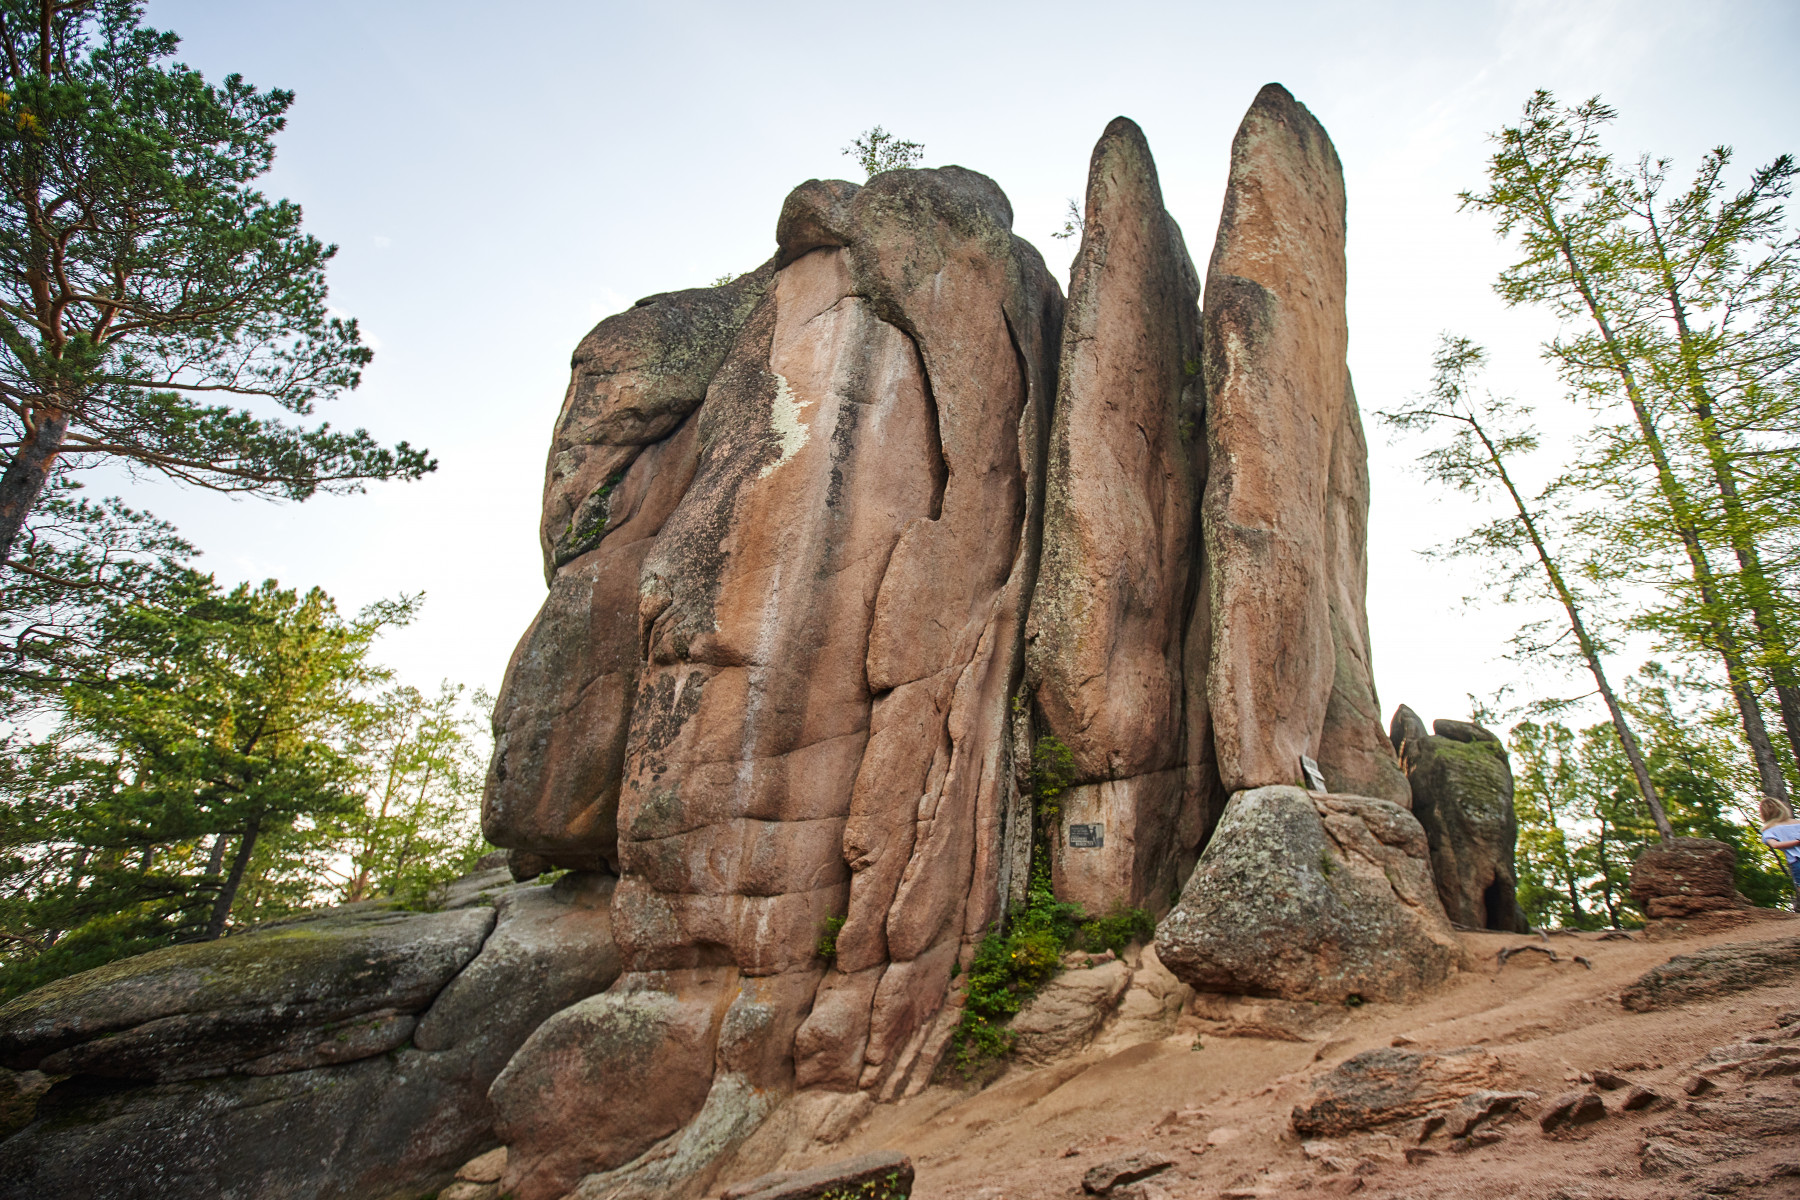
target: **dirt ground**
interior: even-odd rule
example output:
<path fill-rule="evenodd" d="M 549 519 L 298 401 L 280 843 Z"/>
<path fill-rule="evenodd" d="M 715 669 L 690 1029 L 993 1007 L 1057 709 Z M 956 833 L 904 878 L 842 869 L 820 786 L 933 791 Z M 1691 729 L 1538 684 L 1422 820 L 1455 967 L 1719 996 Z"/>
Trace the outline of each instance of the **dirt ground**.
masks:
<path fill-rule="evenodd" d="M 1596 934 L 1554 936 L 1560 962 L 1524 953 L 1495 968 L 1495 951 L 1537 939 L 1497 934 L 1461 934 L 1479 969 L 1464 972 L 1430 999 L 1410 1006 L 1371 1004 L 1344 1011 L 1342 1023 L 1319 1040 L 1303 1042 L 1212 1036 L 1190 1015 L 1162 1040 L 1089 1053 L 1036 1069 L 1015 1068 L 979 1092 L 935 1085 L 914 1098 L 878 1108 L 844 1142 L 808 1155 L 816 1162 L 887 1148 L 910 1154 L 918 1173 L 913 1195 L 924 1200 L 1045 1200 L 1081 1196 L 1083 1175 L 1097 1164 L 1141 1149 L 1172 1156 L 1173 1167 L 1114 1195 L 1146 1200 L 1344 1194 L 1375 1198 L 1529 1197 L 1533 1200 L 1624 1200 L 1725 1195 L 1800 1198 L 1800 1075 L 1748 1080 L 1722 1073 L 1716 1089 L 1690 1098 L 1680 1083 L 1711 1048 L 1773 1033 L 1781 1016 L 1800 1017 L 1800 978 L 1663 1011 L 1633 1014 L 1619 1004 L 1619 993 L 1650 967 L 1705 945 L 1800 934 L 1800 921 L 1771 921 L 1705 936 L 1668 940 L 1603 940 Z M 1420 1149 L 1382 1131 L 1309 1146 L 1292 1131 L 1288 1116 L 1318 1076 L 1362 1050 L 1407 1044 L 1420 1051 L 1479 1045 L 1501 1058 L 1502 1087 L 1535 1092 L 1544 1099 L 1498 1125 L 1501 1140 L 1456 1152 L 1441 1134 Z M 1616 1112 L 1619 1093 L 1608 1095 L 1608 1116 L 1573 1135 L 1546 1136 L 1534 1118 L 1549 1098 L 1582 1085 L 1581 1074 L 1611 1070 L 1670 1097 L 1653 1112 Z M 1573 953 L 1591 959 L 1591 970 L 1571 961 Z"/>

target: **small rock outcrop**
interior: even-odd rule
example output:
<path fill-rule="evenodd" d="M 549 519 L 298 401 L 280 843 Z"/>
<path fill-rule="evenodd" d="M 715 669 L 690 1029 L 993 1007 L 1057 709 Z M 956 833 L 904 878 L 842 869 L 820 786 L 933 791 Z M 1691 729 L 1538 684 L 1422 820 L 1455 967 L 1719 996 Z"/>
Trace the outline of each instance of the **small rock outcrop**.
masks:
<path fill-rule="evenodd" d="M 427 915 L 370 906 L 290 920 L 222 941 L 170 947 L 59 981 L 0 1007 L 0 1064 L 67 1076 L 38 1101 L 36 1121 L 0 1145 L 0 1198 L 84 1195 L 99 1200 L 136 1200 L 175 1194 L 253 1196 L 278 1200 L 344 1195 L 380 1195 L 432 1186 L 496 1137 L 487 1088 L 530 1032 L 552 1012 L 608 986 L 619 972 L 603 889 L 521 887 L 495 893 L 492 904 Z"/>
<path fill-rule="evenodd" d="M 1040 1064 L 1082 1049 L 1093 1039 L 1131 985 L 1133 973 L 1124 962 L 1116 960 L 1094 967 L 1064 971 L 1041 987 L 1007 1025 L 1014 1035 L 1014 1051 L 1023 1061 Z"/>
<path fill-rule="evenodd" d="M 1517 880 L 1514 860 L 1518 829 L 1510 764 L 1502 740 L 1476 723 L 1439 719 L 1430 733 L 1411 708 L 1401 704 L 1393 716 L 1389 735 L 1411 787 L 1412 811 L 1426 831 L 1437 892 L 1451 921 L 1466 928 L 1526 933 L 1530 926 L 1517 900 Z"/>
<path fill-rule="evenodd" d="M 1341 1003 L 1348 999 L 1402 1001 L 1419 997 L 1461 966 L 1464 957 L 1432 886 L 1426 838 L 1416 818 L 1395 803 L 1371 798 L 1308 793 L 1296 787 L 1265 787 L 1234 795 L 1174 910 L 1158 926 L 1156 945 L 1162 963 L 1185 983 L 1204 991 Z"/>
<path fill-rule="evenodd" d="M 1751 903 L 1736 889 L 1734 871 L 1737 852 L 1724 842 L 1702 838 L 1677 838 L 1667 843 L 1653 845 L 1642 851 L 1633 863 L 1630 888 L 1632 901 L 1651 919 L 1687 918 L 1749 909 Z"/>
<path fill-rule="evenodd" d="M 1451 1110 L 1470 1094 L 1492 1089 L 1502 1073 L 1499 1059 L 1477 1046 L 1437 1053 L 1420 1052 L 1388 1047 L 1361 1053 L 1338 1065 L 1316 1082 L 1310 1095 L 1292 1110 L 1291 1127 L 1302 1137 L 1336 1137 L 1426 1115 L 1439 1110 Z"/>
<path fill-rule="evenodd" d="M 1648 971 L 1620 994 L 1620 1001 L 1628 1010 L 1645 1012 L 1713 999 L 1743 990 L 1788 981 L 1800 974 L 1800 936 L 1775 940 L 1726 943 L 1676 957 Z"/>

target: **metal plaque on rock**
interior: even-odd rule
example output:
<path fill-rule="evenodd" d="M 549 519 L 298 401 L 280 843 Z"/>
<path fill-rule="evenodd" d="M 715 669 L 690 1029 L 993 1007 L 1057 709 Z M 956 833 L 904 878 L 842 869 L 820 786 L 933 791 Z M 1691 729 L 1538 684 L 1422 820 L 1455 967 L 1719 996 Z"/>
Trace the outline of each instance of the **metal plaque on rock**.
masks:
<path fill-rule="evenodd" d="M 1069 828 L 1068 840 L 1070 848 L 1102 848 L 1104 844 L 1104 827 L 1100 824 L 1071 824 Z"/>

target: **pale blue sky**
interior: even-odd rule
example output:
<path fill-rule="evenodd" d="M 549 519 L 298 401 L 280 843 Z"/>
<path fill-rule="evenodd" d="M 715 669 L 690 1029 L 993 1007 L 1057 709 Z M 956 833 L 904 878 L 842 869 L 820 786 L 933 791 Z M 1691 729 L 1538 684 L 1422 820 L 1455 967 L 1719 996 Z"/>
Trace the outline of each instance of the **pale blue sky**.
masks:
<path fill-rule="evenodd" d="M 1414 479 L 1371 415 L 1424 385 L 1436 332 L 1451 327 L 1496 348 L 1495 381 L 1567 422 L 1567 409 L 1532 348 L 1547 328 L 1539 317 L 1503 310 L 1488 288 L 1504 254 L 1481 219 L 1457 213 L 1455 191 L 1479 183 L 1486 133 L 1512 118 L 1535 86 L 1573 99 L 1598 92 L 1622 110 L 1613 148 L 1675 155 L 1684 168 L 1714 143 L 1734 143 L 1744 168 L 1800 146 L 1800 7 L 1790 3 L 1613 2 L 1141 4 L 479 4 L 403 0 L 153 0 L 149 20 L 183 35 L 183 58 L 215 78 L 229 72 L 299 93 L 267 190 L 303 203 L 312 232 L 343 247 L 331 275 L 334 306 L 359 318 L 378 354 L 361 390 L 323 411 L 334 422 L 430 446 L 443 465 L 429 481 L 283 507 L 139 481 L 124 488 L 133 501 L 175 521 L 221 577 L 323 585 L 349 607 L 405 590 L 429 593 L 423 619 L 385 644 L 385 658 L 422 686 L 443 676 L 492 688 L 544 592 L 535 529 L 544 455 L 575 341 L 597 320 L 645 294 L 702 284 L 767 258 L 782 197 L 804 178 L 858 175 L 838 149 L 876 122 L 927 145 L 926 165 L 961 164 L 993 176 L 1012 198 L 1017 226 L 1064 279 L 1072 245 L 1049 239 L 1108 119 L 1124 113 L 1143 126 L 1157 157 L 1167 201 L 1202 266 L 1214 236 L 1231 133 L 1261 84 L 1281 81 L 1326 124 L 1347 168 L 1349 202 L 1351 362 L 1372 445 L 1371 617 L 1377 682 L 1387 709 L 1406 701 L 1428 718 L 1465 713 L 1465 698 L 1521 676 L 1501 655 L 1515 615 L 1458 605 L 1477 580 L 1470 567 L 1425 564 L 1416 552 L 1470 525 L 1472 514 Z"/>

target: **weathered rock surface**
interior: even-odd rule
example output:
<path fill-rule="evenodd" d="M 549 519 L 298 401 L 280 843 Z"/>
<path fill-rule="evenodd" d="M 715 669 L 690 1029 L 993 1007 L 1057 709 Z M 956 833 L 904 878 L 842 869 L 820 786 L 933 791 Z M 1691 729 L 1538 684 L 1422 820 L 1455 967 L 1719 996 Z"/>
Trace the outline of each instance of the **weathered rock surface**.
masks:
<path fill-rule="evenodd" d="M 1341 1003 L 1353 995 L 1365 1000 L 1407 1000 L 1435 987 L 1461 964 L 1463 955 L 1432 886 L 1426 838 L 1418 822 L 1400 806 L 1379 799 L 1308 793 L 1296 787 L 1265 787 L 1233 795 L 1177 906 L 1159 925 L 1156 942 L 1163 964 L 1198 990 Z"/>
<path fill-rule="evenodd" d="M 417 1015 L 476 954 L 496 921 L 492 908 L 419 915 L 367 907 L 281 923 L 223 941 L 169 947 L 60 980 L 0 1007 L 0 1065 L 55 1074 L 166 1082 L 237 1072 L 266 1074 L 378 1055 L 408 1040 Z M 284 1063 L 270 1071 L 261 1060 L 277 1055 Z"/>
<path fill-rule="evenodd" d="M 1203 1022 L 1201 1028 L 1211 1036 L 1257 1038 L 1276 1041 L 1311 1042 L 1323 1041 L 1347 1019 L 1348 1009 L 1338 1004 L 1202 992 L 1195 994 L 1191 1007 L 1193 1014 Z"/>
<path fill-rule="evenodd" d="M 1423 1053 L 1394 1048 L 1371 1050 L 1350 1058 L 1319 1079 L 1307 1099 L 1293 1109 L 1290 1122 L 1301 1137 L 1333 1137 L 1427 1115 L 1436 1110 L 1452 1108 L 1465 1097 L 1488 1088 L 1500 1079 L 1501 1065 L 1495 1056 L 1475 1046 L 1441 1053 Z"/>
<path fill-rule="evenodd" d="M 1633 863 L 1631 878 L 1631 900 L 1652 919 L 1687 917 L 1749 908 L 1749 901 L 1737 891 L 1734 878 L 1736 851 L 1726 843 L 1704 838 L 1678 838 L 1667 844 L 1655 844 L 1643 851 Z"/>
<path fill-rule="evenodd" d="M 1147 1150 L 1115 1158 L 1091 1168 L 1083 1176 L 1083 1191 L 1092 1195 L 1108 1195 L 1122 1185 L 1133 1183 L 1160 1173 L 1174 1166 L 1174 1159 L 1165 1154 Z"/>
<path fill-rule="evenodd" d="M 1043 1063 L 1085 1047 L 1097 1034 L 1131 984 L 1132 972 L 1124 962 L 1116 960 L 1096 967 L 1065 971 L 1044 984 L 1008 1023 L 1015 1036 L 1014 1051 L 1025 1062 Z"/>
<path fill-rule="evenodd" d="M 1514 859 L 1517 836 L 1513 781 L 1506 752 L 1499 738 L 1477 724 L 1439 719 L 1430 734 L 1411 708 L 1401 705 L 1394 714 L 1389 735 L 1406 773 L 1412 792 L 1412 811 L 1426 831 L 1437 892 L 1451 921 L 1468 928 L 1524 933 L 1530 927 L 1518 903 Z"/>
<path fill-rule="evenodd" d="M 1633 1011 L 1644 1012 L 1710 999 L 1752 988 L 1787 981 L 1800 971 L 1800 936 L 1773 940 L 1720 944 L 1674 958 L 1648 971 L 1619 995 L 1622 1005 Z"/>
<path fill-rule="evenodd" d="M 53 1062 L 73 1075 L 42 1097 L 35 1122 L 0 1145 L 0 1198 L 70 1195 L 122 1200 L 186 1194 L 292 1198 L 376 1196 L 430 1188 L 495 1137 L 487 1087 L 531 1030 L 558 1008 L 609 985 L 618 972 L 603 888 L 564 903 L 547 888 L 524 887 L 501 892 L 494 906 L 434 914 L 395 913 L 374 907 L 299 919 L 219 942 L 174 947 L 76 976 L 12 1002 L 3 1021 L 8 1055 Z M 402 1016 L 413 1045 L 357 1037 L 363 1023 L 389 1030 L 387 1012 Z"/>
<path fill-rule="evenodd" d="M 1344 189 L 1338 156 L 1323 128 L 1285 89 L 1271 83 L 1258 94 L 1234 140 L 1223 215 L 1207 274 L 1203 330 L 1209 472 L 1203 502 L 1204 567 L 1212 633 L 1207 685 L 1219 775 L 1227 792 L 1297 781 L 1302 754 L 1316 758 L 1334 791 L 1364 793 L 1406 806 L 1409 789 L 1383 733 L 1372 681 L 1365 606 L 1367 493 L 1366 456 L 1346 362 Z"/>
<path fill-rule="evenodd" d="M 1537 1119 L 1541 1129 L 1545 1134 L 1565 1133 L 1605 1118 L 1607 1114 L 1603 1099 L 1596 1093 L 1586 1088 L 1566 1092 L 1552 1098 Z"/>
<path fill-rule="evenodd" d="M 1198 585 L 1198 500 L 1205 473 L 1198 302 L 1200 283 L 1177 225 L 1165 210 L 1154 163 L 1141 129 L 1122 116 L 1108 125 L 1090 160 L 1082 241 L 1072 267 L 1047 462 L 1042 565 L 1031 603 L 1026 661 L 1046 731 L 1073 754 L 1077 784 L 1062 798 L 1063 824 L 1099 825 L 1104 845 L 1078 848 L 1059 835 L 1053 863 L 1058 895 L 1098 912 L 1118 903 L 1139 906 L 1163 902 L 1198 849 L 1217 789 L 1207 750 L 1204 676 L 1189 680 L 1185 646 Z"/>

